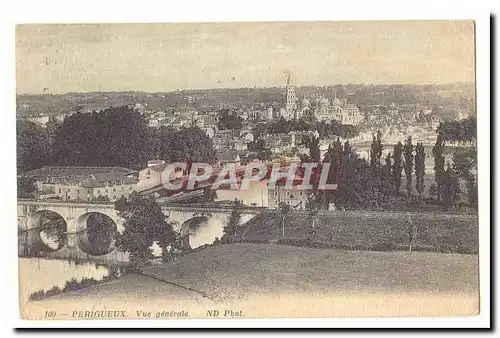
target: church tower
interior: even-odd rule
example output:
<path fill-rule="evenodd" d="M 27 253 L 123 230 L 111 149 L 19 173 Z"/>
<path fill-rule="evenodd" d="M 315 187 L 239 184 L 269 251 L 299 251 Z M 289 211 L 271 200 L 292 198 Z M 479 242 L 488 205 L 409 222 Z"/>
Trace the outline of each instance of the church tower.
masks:
<path fill-rule="evenodd" d="M 286 100 L 285 109 L 288 114 L 292 115 L 292 112 L 296 110 L 297 96 L 296 98 L 295 92 L 295 88 L 291 83 L 291 74 L 289 73 L 287 77 L 286 92 Z"/>

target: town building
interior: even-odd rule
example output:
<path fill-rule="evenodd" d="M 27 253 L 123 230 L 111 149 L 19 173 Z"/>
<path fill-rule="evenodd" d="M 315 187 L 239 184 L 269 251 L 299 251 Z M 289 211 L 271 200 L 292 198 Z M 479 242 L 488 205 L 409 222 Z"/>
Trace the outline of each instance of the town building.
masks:
<path fill-rule="evenodd" d="M 40 116 L 36 116 L 28 117 L 27 120 L 43 127 L 45 127 L 49 121 L 50 120 L 49 116 L 42 115 Z"/>
<path fill-rule="evenodd" d="M 215 149 L 219 151 L 224 151 L 228 150 L 233 149 L 234 143 L 234 132 L 231 130 L 219 130 L 214 133 L 213 140 Z"/>
<path fill-rule="evenodd" d="M 341 113 L 341 117 L 339 121 L 343 124 L 353 125 L 357 125 L 363 122 L 363 116 L 357 106 L 353 104 L 346 104 L 346 106 L 342 109 Z"/>
<path fill-rule="evenodd" d="M 137 185 L 138 181 L 135 179 L 127 178 L 117 181 L 100 181 L 90 178 L 88 178 L 83 181 L 75 180 L 68 180 L 55 184 L 55 195 L 58 199 L 65 200 L 79 200 L 83 201 L 100 200 L 104 200 L 115 201 L 122 197 L 126 198 L 132 193 L 137 190 Z"/>
<path fill-rule="evenodd" d="M 113 201 L 118 199 L 123 196 L 127 198 L 132 192 L 137 191 L 138 178 L 137 180 L 138 171 L 121 167 L 98 167 L 76 166 L 47 166 L 27 172 L 22 176 L 34 178 L 37 191 L 38 198 L 43 199 L 52 198 L 64 200 L 82 200 L 86 201 L 95 200 L 108 200 Z"/>
<path fill-rule="evenodd" d="M 285 104 L 279 110 L 279 116 L 287 120 L 294 120 L 303 119 L 309 121 L 313 121 L 329 123 L 335 120 L 343 124 L 357 125 L 363 122 L 364 117 L 357 106 L 353 103 L 348 104 L 346 99 L 342 100 L 338 99 L 335 92 L 331 102 L 328 97 L 317 95 L 312 105 L 305 96 L 300 103 L 295 93 L 295 87 L 291 84 L 290 75 L 287 78 L 287 82 L 285 90 Z"/>
<path fill-rule="evenodd" d="M 237 167 L 240 166 L 241 162 L 240 156 L 239 156 L 238 152 L 234 150 L 229 150 L 231 151 L 224 151 L 217 153 L 217 155 L 218 165 L 222 167 L 223 166 L 229 164 L 233 164 Z"/>
<path fill-rule="evenodd" d="M 268 189 L 268 206 L 271 208 L 278 208 L 280 203 L 284 202 L 292 207 L 292 208 L 300 210 L 306 210 L 307 194 L 307 190 L 300 189 L 296 186 L 288 187 L 281 185 L 276 184 L 275 189 Z"/>
<path fill-rule="evenodd" d="M 148 162 L 147 168 L 141 169 L 138 173 L 138 181 L 137 185 L 138 187 L 138 191 L 143 191 L 162 184 L 164 179 L 164 172 L 168 165 L 169 164 L 164 161 L 153 160 Z M 176 168 L 176 170 L 169 173 L 169 180 L 171 181 L 182 177 L 185 174 L 181 168 Z M 153 165 L 149 165 L 151 163 Z"/>

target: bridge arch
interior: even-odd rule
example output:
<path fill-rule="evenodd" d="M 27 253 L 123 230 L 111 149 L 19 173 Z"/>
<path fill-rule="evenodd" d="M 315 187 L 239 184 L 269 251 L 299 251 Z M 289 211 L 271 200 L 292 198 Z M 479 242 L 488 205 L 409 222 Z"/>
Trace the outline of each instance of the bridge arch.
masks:
<path fill-rule="evenodd" d="M 227 216 L 226 214 L 218 214 L 203 213 L 199 214 L 195 214 L 190 218 L 183 222 L 180 229 L 183 247 L 185 249 L 190 250 L 206 244 L 212 244 L 215 240 L 217 238 L 221 239 Z"/>
<path fill-rule="evenodd" d="M 116 234 L 118 230 L 116 222 L 108 215 L 100 212 L 90 211 L 79 216 L 75 219 L 73 229 L 76 229 L 76 238 L 79 248 L 86 253 L 96 256 L 104 255 L 114 250 L 114 243 Z"/>
<path fill-rule="evenodd" d="M 19 235 L 24 236 L 26 244 L 30 246 L 31 250 L 38 252 L 51 252 L 58 251 L 66 245 L 68 228 L 66 220 L 61 214 L 50 210 L 43 210 L 34 211 L 29 217 L 29 221 L 30 227 L 24 230 Z"/>

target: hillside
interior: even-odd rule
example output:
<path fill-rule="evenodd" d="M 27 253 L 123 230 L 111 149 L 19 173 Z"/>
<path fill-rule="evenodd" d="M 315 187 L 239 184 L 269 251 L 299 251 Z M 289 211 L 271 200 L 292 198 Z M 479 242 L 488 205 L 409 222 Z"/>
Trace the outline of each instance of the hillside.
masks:
<path fill-rule="evenodd" d="M 469 254 L 478 252 L 478 219 L 476 215 L 445 214 L 431 213 L 376 212 L 364 211 L 322 212 L 316 216 L 314 232 L 313 236 L 310 217 L 306 211 L 294 211 L 285 218 L 285 237 L 281 238 L 281 218 L 277 212 L 267 212 L 259 215 L 248 222 L 240 237 L 242 242 L 272 242 L 278 240 L 278 242 L 303 246 L 325 247 L 343 249 L 383 251 L 390 251 L 394 250 L 407 251 L 409 246 L 409 231 L 411 226 L 416 227 L 416 234 L 412 250 L 421 251 L 431 251 L 451 253 L 465 253 Z"/>
<path fill-rule="evenodd" d="M 304 293 L 308 294 L 350 292 L 390 292 L 394 293 L 407 292 L 456 292 L 473 293 L 478 286 L 477 256 L 431 253 L 385 252 L 370 252 L 304 248 L 279 245 L 240 243 L 215 246 L 183 256 L 177 261 L 147 268 L 145 273 L 159 279 L 178 284 L 206 293 L 210 298 L 217 300 L 238 299 L 272 293 Z"/>
<path fill-rule="evenodd" d="M 184 256 L 173 262 L 154 265 L 145 270 L 143 275 L 129 274 L 107 283 L 59 295 L 46 300 L 28 303 L 25 311 L 35 318 L 48 309 L 65 312 L 69 309 L 99 309 L 105 306 L 127 309 L 133 319 L 137 310 L 162 311 L 188 311 L 191 318 L 207 318 L 207 310 L 218 309 L 222 314 L 228 309 L 243 311 L 243 317 L 319 317 L 386 316 L 415 316 L 472 315 L 478 312 L 478 255 L 467 255 L 417 252 L 379 252 L 318 249 L 266 244 L 239 243 L 213 246 Z"/>
<path fill-rule="evenodd" d="M 130 92 L 100 92 L 53 94 L 21 94 L 16 96 L 17 106 L 16 112 L 19 117 L 32 114 L 43 114 L 52 115 L 72 111 L 102 109 L 111 106 L 118 106 L 139 103 L 147 105 L 148 109 L 169 111 L 174 106 L 199 110 L 212 109 L 221 105 L 234 107 L 243 106 L 252 106 L 259 103 L 270 104 L 274 102 L 282 102 L 284 98 L 284 83 L 282 87 L 256 88 L 221 88 L 190 90 L 182 90 L 160 93 Z M 354 84 L 321 86 L 297 86 L 296 91 L 298 98 L 306 97 L 313 98 L 319 94 L 329 97 L 335 92 L 340 99 L 345 98 L 354 103 L 363 105 L 382 104 L 411 104 L 416 101 L 429 105 L 442 105 L 457 104 L 462 100 L 471 100 L 474 96 L 474 84 L 469 83 L 442 85 L 370 85 Z"/>

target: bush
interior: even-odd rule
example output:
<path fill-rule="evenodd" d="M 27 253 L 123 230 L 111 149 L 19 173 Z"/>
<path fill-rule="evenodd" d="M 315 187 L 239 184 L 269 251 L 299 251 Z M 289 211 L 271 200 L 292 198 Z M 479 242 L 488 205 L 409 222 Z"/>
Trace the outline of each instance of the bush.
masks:
<path fill-rule="evenodd" d="M 96 280 L 93 278 L 82 278 L 79 282 L 76 278 L 70 279 L 72 280 L 67 281 L 63 289 L 62 289 L 57 286 L 55 286 L 47 291 L 39 290 L 30 295 L 29 300 L 32 301 L 36 301 L 45 299 L 65 292 L 78 290 L 84 288 L 103 283 L 112 280 L 116 278 L 110 272 L 110 275 L 106 276 L 101 280 Z"/>
<path fill-rule="evenodd" d="M 335 248 L 334 244 L 332 243 L 328 243 L 324 242 L 316 241 L 310 238 L 280 238 L 282 239 L 278 239 L 276 243 L 282 245 L 288 245 L 305 247 L 318 248 L 325 248 L 330 249 Z"/>

